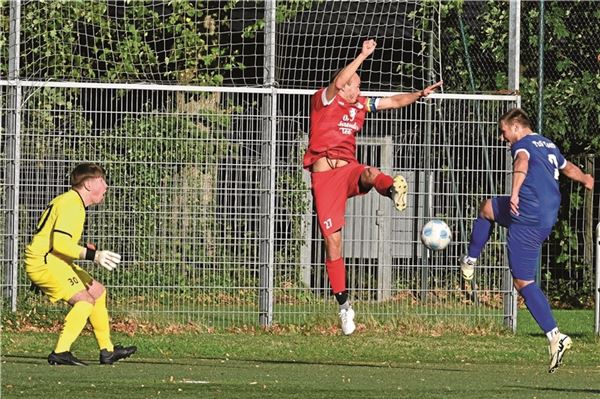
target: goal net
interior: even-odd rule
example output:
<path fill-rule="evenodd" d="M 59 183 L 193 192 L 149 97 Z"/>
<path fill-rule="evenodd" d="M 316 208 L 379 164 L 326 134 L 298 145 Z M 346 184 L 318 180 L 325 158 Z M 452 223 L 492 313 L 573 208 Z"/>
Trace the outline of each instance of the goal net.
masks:
<path fill-rule="evenodd" d="M 190 1 L 186 0 L 86 1 L 42 1 L 22 0 L 20 4 L 20 64 L 19 78 L 23 80 L 197 85 L 202 86 L 264 86 L 265 68 L 275 68 L 275 83 L 279 88 L 312 89 L 328 81 L 332 73 L 356 57 L 364 40 L 371 38 L 377 41 L 377 50 L 359 69 L 366 90 L 405 91 L 420 89 L 430 82 L 439 79 L 440 69 L 438 22 L 439 1 L 320 1 L 316 0 L 274 1 Z M 0 43 L 8 44 L 9 2 L 2 2 Z M 8 76 L 9 45 L 0 50 L 0 77 Z M 270 66 L 265 54 L 275 54 L 275 66 Z M 275 13 L 268 12 L 275 6 Z"/>
<path fill-rule="evenodd" d="M 322 84 L 329 81 L 333 73 L 350 62 L 359 54 L 363 40 L 376 39 L 377 48 L 370 58 L 364 62 L 359 71 L 364 89 L 376 91 L 403 91 L 418 90 L 440 78 L 441 64 L 439 46 L 439 1 L 326 1 L 311 3 L 310 9 L 300 12 L 293 10 L 290 17 L 277 26 L 278 81 L 281 87 L 311 89 L 316 81 Z M 298 5 L 304 2 L 291 2 Z"/>

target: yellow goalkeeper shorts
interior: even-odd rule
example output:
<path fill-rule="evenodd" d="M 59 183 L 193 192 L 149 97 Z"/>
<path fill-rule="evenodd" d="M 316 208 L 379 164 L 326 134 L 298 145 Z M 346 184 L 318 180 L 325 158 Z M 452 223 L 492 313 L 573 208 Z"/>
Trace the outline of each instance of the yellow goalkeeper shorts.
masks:
<path fill-rule="evenodd" d="M 87 289 L 94 280 L 84 269 L 72 263 L 70 264 L 58 257 L 52 254 L 48 254 L 41 262 L 36 262 L 26 259 L 25 264 L 26 272 L 31 281 L 41 289 L 49 298 L 53 303 L 62 300 L 67 301 L 73 297 L 77 293 Z"/>

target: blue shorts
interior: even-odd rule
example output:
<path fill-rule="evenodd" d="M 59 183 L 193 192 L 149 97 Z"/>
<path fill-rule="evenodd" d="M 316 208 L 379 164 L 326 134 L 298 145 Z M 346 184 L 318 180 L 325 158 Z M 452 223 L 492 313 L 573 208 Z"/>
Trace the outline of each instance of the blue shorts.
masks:
<path fill-rule="evenodd" d="M 528 281 L 535 280 L 537 270 L 543 242 L 547 239 L 551 232 L 553 226 L 547 227 L 531 226 L 513 223 L 511 218 L 510 197 L 506 196 L 492 198 L 492 205 L 495 221 L 502 226 L 508 228 L 507 239 L 507 245 L 509 266 L 513 277 L 522 280 Z"/>

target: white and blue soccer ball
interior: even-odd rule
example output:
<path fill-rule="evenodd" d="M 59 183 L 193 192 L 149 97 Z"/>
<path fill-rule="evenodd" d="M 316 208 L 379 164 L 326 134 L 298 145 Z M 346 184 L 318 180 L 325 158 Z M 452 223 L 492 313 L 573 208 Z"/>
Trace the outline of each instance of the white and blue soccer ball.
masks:
<path fill-rule="evenodd" d="M 425 224 L 422 229 L 420 237 L 423 244 L 428 248 L 435 251 L 442 250 L 448 246 L 452 239 L 452 234 L 447 224 L 443 220 L 434 219 Z"/>

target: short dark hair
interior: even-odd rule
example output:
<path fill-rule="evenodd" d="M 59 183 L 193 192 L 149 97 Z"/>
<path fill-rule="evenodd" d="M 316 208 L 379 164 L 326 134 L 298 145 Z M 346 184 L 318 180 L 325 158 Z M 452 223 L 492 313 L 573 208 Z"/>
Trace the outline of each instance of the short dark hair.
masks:
<path fill-rule="evenodd" d="M 524 127 L 526 127 L 533 130 L 533 125 L 529 117 L 526 112 L 519 108 L 513 108 L 501 116 L 499 120 L 499 125 L 503 123 L 509 124 L 512 123 L 517 123 Z"/>
<path fill-rule="evenodd" d="M 94 163 L 82 163 L 75 167 L 75 169 L 71 172 L 70 177 L 70 183 L 73 188 L 81 187 L 85 181 L 90 178 L 95 178 L 99 177 L 106 178 L 106 174 L 104 169 L 100 166 Z"/>

